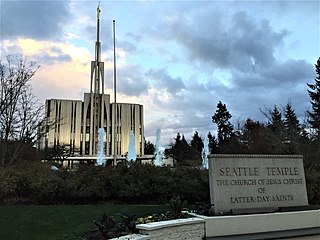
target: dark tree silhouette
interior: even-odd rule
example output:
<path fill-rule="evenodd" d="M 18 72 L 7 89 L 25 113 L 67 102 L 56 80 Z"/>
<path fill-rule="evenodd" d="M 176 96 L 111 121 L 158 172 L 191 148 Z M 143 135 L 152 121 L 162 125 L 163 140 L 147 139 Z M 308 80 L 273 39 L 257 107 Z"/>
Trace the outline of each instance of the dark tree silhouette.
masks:
<path fill-rule="evenodd" d="M 263 154 L 271 153 L 271 145 L 268 140 L 268 130 L 265 125 L 261 123 L 258 121 L 254 121 L 249 118 L 245 121 L 245 123 L 243 129 L 243 133 L 242 140 L 244 144 L 247 152 L 253 154 Z"/>
<path fill-rule="evenodd" d="M 203 140 L 202 140 L 197 131 L 196 130 L 193 136 L 191 141 L 191 145 L 196 151 L 199 156 L 200 157 L 201 157 L 201 153 L 204 146 Z"/>
<path fill-rule="evenodd" d="M 210 153 L 215 153 L 216 151 L 217 145 L 216 141 L 215 136 L 212 135 L 210 131 L 207 136 L 208 136 L 209 143 L 209 147 Z"/>
<path fill-rule="evenodd" d="M 284 110 L 284 122 L 283 120 L 284 125 L 285 151 L 289 154 L 294 154 L 299 153 L 299 144 L 301 137 L 301 127 L 299 121 L 293 108 L 291 102 L 288 102 L 285 107 Z"/>
<path fill-rule="evenodd" d="M 166 155 L 168 155 L 172 157 L 175 165 L 182 166 L 199 166 L 201 161 L 201 159 L 198 155 L 196 151 L 193 147 L 189 145 L 184 136 L 183 134 L 181 137 L 180 133 L 177 133 L 177 135 L 175 139 L 175 143 L 169 148 L 168 147 L 165 151 Z"/>
<path fill-rule="evenodd" d="M 229 120 L 230 120 L 232 116 L 227 109 L 226 105 L 219 101 L 217 105 L 217 108 L 215 113 L 212 117 L 212 122 L 217 124 L 218 129 L 217 131 L 218 145 L 219 151 L 220 151 L 224 152 L 229 149 L 228 144 L 230 148 L 230 144 L 233 140 L 234 135 L 233 130 L 233 126 L 230 122 Z"/>
<path fill-rule="evenodd" d="M 311 99 L 310 102 L 312 106 L 312 111 L 308 111 L 309 121 L 313 130 L 314 130 L 314 136 L 315 138 L 319 138 L 320 126 L 320 57 L 315 65 L 315 67 L 316 75 L 314 84 L 307 84 L 309 88 L 308 93 Z"/>
<path fill-rule="evenodd" d="M 154 154 L 155 150 L 155 147 L 153 143 L 149 140 L 147 142 L 145 139 L 145 144 L 144 153 L 147 154 L 151 155 Z"/>
<path fill-rule="evenodd" d="M 266 117 L 268 120 L 267 125 L 266 125 L 269 131 L 268 132 L 268 140 L 269 142 L 272 146 L 272 153 L 275 154 L 280 154 L 285 152 L 284 148 L 285 140 L 285 131 L 284 124 L 281 113 L 276 105 L 275 104 L 273 109 L 266 107 L 265 106 L 265 111 L 260 110 Z"/>
<path fill-rule="evenodd" d="M 24 151 L 29 151 L 36 141 L 38 136 L 38 131 L 41 121 L 43 105 L 38 103 L 38 101 L 32 93 L 30 82 L 39 67 L 35 62 L 28 62 L 24 57 L 15 58 L 8 56 L 5 61 L 0 61 L 0 165 L 11 165 L 22 158 Z"/>

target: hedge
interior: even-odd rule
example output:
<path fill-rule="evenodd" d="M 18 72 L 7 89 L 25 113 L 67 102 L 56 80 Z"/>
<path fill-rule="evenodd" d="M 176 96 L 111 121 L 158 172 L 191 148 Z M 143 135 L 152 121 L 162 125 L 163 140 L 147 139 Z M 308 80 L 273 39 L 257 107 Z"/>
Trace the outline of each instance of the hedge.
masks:
<path fill-rule="evenodd" d="M 191 204 L 198 202 L 210 202 L 208 170 L 188 167 L 161 167 L 149 165 L 142 165 L 135 163 L 124 165 L 101 167 L 97 167 L 90 165 L 80 165 L 77 170 L 62 169 L 58 171 L 51 170 L 51 165 L 46 163 L 36 163 L 34 162 L 27 165 L 0 168 L 0 204 L 16 204 L 20 203 L 45 204 L 89 204 L 103 202 L 158 204 L 163 204 L 168 202 L 173 196 L 177 196 Z M 316 167 L 309 165 L 306 161 L 305 168 L 309 204 L 320 205 L 320 175 Z"/>
<path fill-rule="evenodd" d="M 78 169 L 73 171 L 62 169 L 58 171 L 52 171 L 49 164 L 39 163 L 31 163 L 30 165 L 22 167 L 17 166 L 13 167 L 0 168 L 0 203 L 21 203 L 25 202 L 37 204 L 61 204 L 66 203 L 70 204 L 83 203 L 111 202 L 132 203 L 166 203 L 172 196 L 179 196 L 191 204 L 200 201 L 209 201 L 209 194 L 208 171 L 194 168 L 180 167 L 176 168 L 166 167 L 160 167 L 148 165 L 141 165 L 137 163 L 132 163 L 127 166 L 123 165 L 102 167 L 97 167 L 89 165 L 80 165 Z"/>

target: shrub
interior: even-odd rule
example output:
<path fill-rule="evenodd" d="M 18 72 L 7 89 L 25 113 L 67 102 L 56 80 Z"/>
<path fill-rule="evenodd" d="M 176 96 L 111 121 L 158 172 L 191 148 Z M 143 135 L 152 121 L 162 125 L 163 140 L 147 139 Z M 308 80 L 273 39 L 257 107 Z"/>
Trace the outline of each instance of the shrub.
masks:
<path fill-rule="evenodd" d="M 168 205 L 170 208 L 170 216 L 174 219 L 180 218 L 185 216 L 184 215 L 182 212 L 182 211 L 185 207 L 187 205 L 187 201 L 184 201 L 182 202 L 179 196 L 177 196 L 172 198 L 171 198 L 168 204 Z"/>
<path fill-rule="evenodd" d="M 58 171 L 51 171 L 51 164 L 36 162 L 30 162 L 29 164 L 4 167 L 0 167 L 0 203 L 4 204 L 25 201 L 34 203 L 49 204 L 57 204 L 61 203 L 76 204 L 81 204 L 94 203 L 106 201 L 112 201 L 126 203 L 152 203 L 163 204 L 169 201 L 173 196 L 179 196 L 190 204 L 194 204 L 197 202 L 210 202 L 209 193 L 209 182 L 208 171 L 200 169 L 187 167 L 160 167 L 149 165 L 141 165 L 135 162 L 125 165 L 98 167 L 90 165 L 81 165 L 76 171 L 70 171 L 66 169 L 61 169 Z M 305 169 L 309 204 L 320 204 L 319 195 L 320 197 L 319 186 L 320 182 L 319 167 L 314 159 L 306 159 L 305 164 Z"/>
<path fill-rule="evenodd" d="M 193 211 L 196 213 L 201 215 L 210 216 L 214 216 L 215 214 L 212 208 L 213 206 L 213 204 L 209 204 L 205 202 L 201 201 L 203 202 L 200 202 L 196 203 L 195 207 L 197 208 Z"/>
<path fill-rule="evenodd" d="M 20 179 L 20 177 L 15 173 L 13 169 L 9 168 L 1 168 L 0 171 L 0 190 L 1 188 L 0 195 L 0 199 L 2 199 L 9 196 L 13 196 L 17 195 L 17 191 Z"/>
<path fill-rule="evenodd" d="M 148 165 L 140 165 L 137 163 L 132 163 L 127 166 L 121 165 L 114 167 L 98 167 L 87 165 L 81 165 L 77 171 L 70 171 L 62 168 L 58 171 L 51 171 L 51 164 L 39 163 L 30 163 L 30 165 L 0 168 L 0 197 L 3 203 L 7 198 L 27 198 L 34 202 L 43 203 L 95 203 L 101 201 L 118 201 L 128 203 L 164 203 L 174 196 L 180 196 L 191 204 L 201 200 L 207 200 L 209 197 L 209 188 L 207 172 L 193 168 L 181 168 L 159 167 Z"/>

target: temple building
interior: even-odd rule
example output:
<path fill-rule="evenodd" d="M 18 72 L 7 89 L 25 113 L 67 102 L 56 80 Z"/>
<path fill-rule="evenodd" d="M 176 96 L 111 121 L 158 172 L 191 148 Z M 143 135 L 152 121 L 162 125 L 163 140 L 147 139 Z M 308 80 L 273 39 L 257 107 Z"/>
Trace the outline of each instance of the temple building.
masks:
<path fill-rule="evenodd" d="M 53 99 L 47 99 L 45 103 L 45 116 L 41 132 L 39 146 L 41 149 L 56 148 L 63 145 L 69 151 L 70 155 L 79 157 L 92 156 L 97 155 L 98 141 L 98 129 L 103 128 L 106 132 L 104 141 L 105 143 L 105 157 L 122 158 L 128 154 L 130 135 L 131 130 L 134 134 L 135 150 L 138 157 L 144 156 L 144 126 L 143 105 L 137 104 L 122 103 L 110 102 L 110 95 L 104 93 L 104 62 L 101 61 L 101 44 L 99 39 L 100 35 L 100 9 L 98 5 L 97 12 L 97 39 L 95 43 L 95 60 L 91 62 L 91 70 L 90 93 L 84 93 L 83 101 L 79 100 Z"/>

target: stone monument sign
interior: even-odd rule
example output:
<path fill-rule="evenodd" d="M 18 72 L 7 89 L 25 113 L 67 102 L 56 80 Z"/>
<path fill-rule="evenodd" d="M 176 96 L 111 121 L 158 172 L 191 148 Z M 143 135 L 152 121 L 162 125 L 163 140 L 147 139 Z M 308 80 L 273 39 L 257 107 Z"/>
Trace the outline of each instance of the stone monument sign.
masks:
<path fill-rule="evenodd" d="M 305 178 L 303 164 L 303 156 L 299 155 L 236 155 L 214 154 L 209 156 L 209 170 L 210 192 L 211 203 L 214 203 L 215 213 L 226 212 L 237 209 L 260 208 L 271 208 L 308 205 Z"/>

